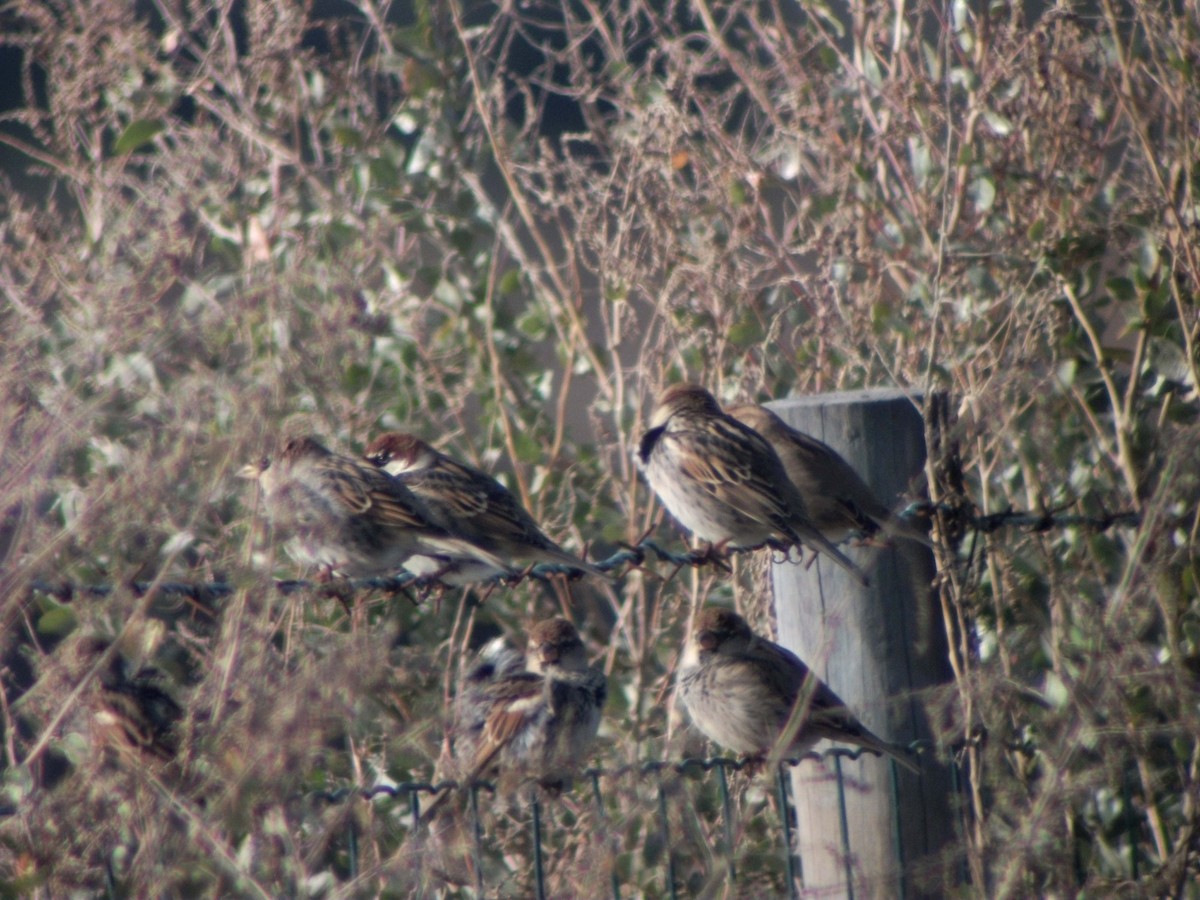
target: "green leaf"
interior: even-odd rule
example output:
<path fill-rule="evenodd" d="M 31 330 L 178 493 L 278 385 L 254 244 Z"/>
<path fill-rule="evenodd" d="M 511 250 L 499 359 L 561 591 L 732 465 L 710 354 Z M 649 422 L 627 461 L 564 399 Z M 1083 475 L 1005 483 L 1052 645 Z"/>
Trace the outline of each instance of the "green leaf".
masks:
<path fill-rule="evenodd" d="M 38 619 L 36 627 L 39 635 L 45 637 L 64 637 L 72 632 L 76 628 L 78 621 L 74 612 L 69 606 L 61 605 L 56 605 L 44 612 Z"/>
<path fill-rule="evenodd" d="M 362 390 L 369 385 L 371 378 L 371 372 L 368 366 L 358 363 L 353 363 L 346 369 L 342 379 L 343 387 L 348 394 L 355 394 Z"/>
<path fill-rule="evenodd" d="M 499 280 L 498 288 L 500 295 L 505 296 L 516 293 L 520 286 L 520 270 L 515 267 L 507 269 Z"/>
<path fill-rule="evenodd" d="M 126 154 L 138 149 L 147 143 L 164 130 L 165 125 L 162 119 L 141 119 L 133 122 L 125 128 L 114 144 L 113 150 L 116 155 Z"/>
<path fill-rule="evenodd" d="M 399 168 L 390 161 L 379 158 L 373 158 L 368 165 L 368 171 L 373 183 L 384 189 L 395 189 L 399 184 Z"/>
<path fill-rule="evenodd" d="M 733 345 L 741 347 L 747 346 L 760 340 L 764 334 L 761 325 L 756 315 L 747 314 L 730 326 L 728 337 Z"/>
<path fill-rule="evenodd" d="M 1134 300 L 1136 296 L 1135 286 L 1129 278 L 1121 277 L 1110 278 L 1105 284 L 1110 294 L 1117 300 L 1121 302 L 1129 302 Z"/>
<path fill-rule="evenodd" d="M 343 146 L 354 149 L 361 148 L 363 144 L 363 137 L 359 130 L 348 126 L 335 126 L 333 129 L 333 135 L 336 141 Z"/>

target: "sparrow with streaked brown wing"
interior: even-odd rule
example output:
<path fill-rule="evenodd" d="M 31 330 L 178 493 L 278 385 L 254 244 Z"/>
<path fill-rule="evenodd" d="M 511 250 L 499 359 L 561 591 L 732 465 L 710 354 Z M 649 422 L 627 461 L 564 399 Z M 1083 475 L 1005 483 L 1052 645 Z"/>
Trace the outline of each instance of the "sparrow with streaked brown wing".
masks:
<path fill-rule="evenodd" d="M 412 434 L 386 433 L 371 442 L 363 453 L 367 460 L 397 479 L 423 502 L 435 521 L 466 539 L 475 547 L 508 561 L 525 565 L 541 563 L 566 566 L 591 574 L 603 576 L 603 572 L 561 548 L 547 536 L 513 494 L 495 479 L 440 452 Z M 481 580 L 510 571 L 490 568 L 475 557 L 464 557 L 440 579 L 451 584 Z M 414 557 L 406 566 L 416 572 L 415 566 L 435 567 L 436 560 L 423 563 Z"/>
<path fill-rule="evenodd" d="M 802 545 L 821 551 L 865 584 L 868 578 L 855 564 L 823 536 L 810 519 L 803 497 L 788 477 L 782 462 L 770 444 L 752 429 L 723 412 L 710 393 L 697 385 L 674 385 L 662 394 L 652 415 L 649 429 L 641 436 L 638 459 L 652 488 L 675 518 L 697 537 L 714 545 L 745 549 L 767 544 L 779 550 Z"/>
<path fill-rule="evenodd" d="M 456 702 L 452 728 L 454 766 L 452 773 L 463 787 L 481 779 L 497 777 L 512 785 L 534 778 L 545 788 L 559 788 L 587 756 L 597 732 L 607 693 L 607 681 L 602 671 L 588 664 L 586 651 L 575 627 L 561 617 L 540 622 L 531 629 L 525 669 L 517 671 L 511 654 L 493 642 L 485 647 Z M 424 815 L 431 816 L 450 795 L 447 791 L 431 804 Z"/>
<path fill-rule="evenodd" d="M 422 501 L 398 481 L 365 462 L 333 453 L 311 436 L 287 438 L 275 459 L 264 458 L 259 464 L 245 467 L 239 474 L 259 481 L 268 513 L 274 525 L 293 538 L 288 548 L 303 562 L 319 565 L 326 576 L 336 571 L 354 578 L 395 573 L 414 555 L 431 557 L 449 568 L 454 560 L 469 558 L 500 571 L 512 571 L 505 561 L 437 523 Z"/>
<path fill-rule="evenodd" d="M 911 539 L 930 546 L 930 538 L 920 530 L 897 516 L 882 502 L 848 462 L 828 445 L 790 426 L 771 410 L 756 404 L 746 404 L 727 409 L 727 413 L 760 434 L 775 449 L 789 477 L 804 499 L 811 522 L 830 541 L 838 542 L 852 536 L 872 537 L 882 532 L 883 536 Z"/>
<path fill-rule="evenodd" d="M 754 633 L 742 617 L 730 610 L 708 607 L 698 615 L 681 660 L 677 683 L 679 697 L 697 728 L 717 744 L 735 752 L 758 756 L 780 751 L 785 755 L 803 754 L 822 738 L 889 755 L 911 772 L 920 772 L 909 750 L 883 740 L 867 729 L 847 708 L 844 702 L 791 651 Z M 785 733 L 794 735 L 786 746 L 777 747 Z"/>
<path fill-rule="evenodd" d="M 128 662 L 115 650 L 113 656 L 97 673 L 98 689 L 92 693 L 91 716 L 93 726 L 105 742 L 120 752 L 166 761 L 175 757 L 179 748 L 177 728 L 183 716 L 183 710 L 170 694 L 161 686 L 158 671 L 146 666 L 130 674 Z M 85 665 L 93 665 L 110 647 L 110 642 L 97 637 L 85 639 L 80 646 L 80 654 Z"/>

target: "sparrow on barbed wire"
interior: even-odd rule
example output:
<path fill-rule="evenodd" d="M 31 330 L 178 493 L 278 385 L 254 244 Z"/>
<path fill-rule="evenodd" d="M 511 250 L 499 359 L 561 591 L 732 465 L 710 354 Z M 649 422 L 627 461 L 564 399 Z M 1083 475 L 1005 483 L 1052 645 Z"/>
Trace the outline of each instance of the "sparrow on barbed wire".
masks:
<path fill-rule="evenodd" d="M 515 573 L 506 561 L 437 523 L 425 504 L 400 482 L 366 462 L 334 453 L 310 435 L 287 438 L 277 456 L 243 468 L 239 475 L 259 481 L 269 518 L 277 529 L 290 537 L 289 549 L 298 561 L 318 565 L 324 578 L 336 573 L 354 578 L 394 574 L 413 556 L 431 557 L 450 570 L 462 559 L 470 559 L 499 572 Z"/>
<path fill-rule="evenodd" d="M 777 752 L 784 757 L 801 755 L 822 738 L 889 755 L 911 772 L 920 772 L 910 750 L 877 737 L 850 712 L 843 701 L 792 652 L 768 639 L 755 635 L 743 618 L 731 610 L 709 607 L 701 611 L 684 650 L 677 679 L 678 695 L 696 727 L 714 742 L 733 752 L 762 757 Z"/>
<path fill-rule="evenodd" d="M 790 426 L 771 410 L 756 404 L 746 404 L 728 408 L 727 413 L 764 437 L 777 453 L 789 478 L 803 496 L 811 523 L 830 541 L 837 542 L 855 536 L 870 538 L 882 532 L 882 536 L 912 539 L 929 546 L 931 542 L 927 535 L 910 523 L 898 517 L 882 502 L 848 462 L 828 445 Z"/>
<path fill-rule="evenodd" d="M 501 639 L 485 645 L 455 703 L 451 732 L 453 762 L 450 772 L 463 788 L 482 779 L 499 781 L 514 788 L 524 781 L 535 780 L 546 789 L 561 789 L 586 758 L 597 733 L 607 692 L 607 682 L 603 671 L 588 664 L 586 650 L 574 626 L 563 618 L 554 618 L 537 623 L 530 631 L 525 667 L 520 669 L 515 653 Z M 425 810 L 424 817 L 429 818 L 451 795 L 446 791 Z"/>
<path fill-rule="evenodd" d="M 519 565 L 547 564 L 565 566 L 590 574 L 604 576 L 602 571 L 564 550 L 544 534 L 532 516 L 509 490 L 494 478 L 474 468 L 457 461 L 412 434 L 387 433 L 378 437 L 367 446 L 363 456 L 371 463 L 395 478 L 419 498 L 436 522 L 467 540 L 477 549 Z M 508 565 L 502 570 L 489 566 L 475 555 L 463 555 L 439 579 L 452 584 L 483 580 L 512 570 Z M 416 572 L 423 566 L 431 571 L 440 564 L 437 560 L 421 561 L 420 557 L 412 557 L 406 567 Z"/>
<path fill-rule="evenodd" d="M 766 545 L 788 552 L 792 546 L 806 546 L 823 552 L 866 585 L 866 574 L 824 537 L 811 520 L 801 493 L 791 482 L 774 448 L 757 432 L 723 412 L 711 394 L 700 386 L 686 384 L 671 386 L 661 395 L 639 444 L 638 460 L 651 486 L 672 515 L 696 537 L 718 548 L 748 549 Z"/>

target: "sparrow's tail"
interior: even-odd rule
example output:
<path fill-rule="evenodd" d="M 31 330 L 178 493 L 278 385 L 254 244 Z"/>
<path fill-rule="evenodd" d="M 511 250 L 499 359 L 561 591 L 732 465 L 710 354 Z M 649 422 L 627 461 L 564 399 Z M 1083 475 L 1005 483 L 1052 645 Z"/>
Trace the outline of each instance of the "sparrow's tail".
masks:
<path fill-rule="evenodd" d="M 869 586 L 870 582 L 866 573 L 812 526 L 805 523 L 791 523 L 798 541 L 820 550 L 856 578 L 864 587 Z"/>
<path fill-rule="evenodd" d="M 837 742 L 857 746 L 893 758 L 899 764 L 912 773 L 919 774 L 921 770 L 915 753 L 907 747 L 884 740 L 877 736 L 844 710 L 838 710 L 840 714 L 825 720 L 818 716 L 812 724 L 813 731 L 821 737 Z"/>
<path fill-rule="evenodd" d="M 877 749 L 889 756 L 906 769 L 914 774 L 920 774 L 921 770 L 918 759 L 914 751 L 904 746 L 878 740 L 877 746 L 872 746 L 871 749 Z"/>
<path fill-rule="evenodd" d="M 509 560 L 505 560 L 493 553 L 480 547 L 465 539 L 448 535 L 426 535 L 421 538 L 422 549 L 433 556 L 446 556 L 462 559 L 472 559 L 496 569 L 498 574 L 516 575 L 520 570 Z"/>

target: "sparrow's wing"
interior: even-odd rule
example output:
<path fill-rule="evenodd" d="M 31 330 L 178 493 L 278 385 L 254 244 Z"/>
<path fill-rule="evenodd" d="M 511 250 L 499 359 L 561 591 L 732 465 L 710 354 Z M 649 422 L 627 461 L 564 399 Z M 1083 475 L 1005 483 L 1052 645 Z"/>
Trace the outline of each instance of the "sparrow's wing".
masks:
<path fill-rule="evenodd" d="M 768 682 L 775 685 L 779 691 L 791 695 L 784 721 L 792 715 L 792 709 L 804 691 L 808 692 L 806 719 L 803 727 L 806 732 L 833 741 L 871 749 L 891 756 L 912 772 L 920 771 L 908 751 L 878 737 L 857 719 L 844 702 L 831 688 L 813 674 L 795 654 L 773 642 L 758 639 L 753 646 L 755 656 L 761 658 Z"/>
<path fill-rule="evenodd" d="M 320 461 L 322 477 L 329 490 L 331 499 L 348 514 L 368 516 L 382 526 L 390 528 L 424 530 L 432 527 L 418 502 L 408 489 L 394 479 L 374 467 L 347 458 L 331 456 Z"/>
<path fill-rule="evenodd" d="M 479 473 L 476 483 L 480 492 L 485 498 L 484 509 L 473 519 L 473 525 L 485 534 L 520 547 L 527 560 L 568 566 L 605 578 L 605 573 L 562 548 L 546 535 L 534 518 L 521 504 L 513 493 L 489 476 Z"/>
<path fill-rule="evenodd" d="M 790 477 L 798 484 L 803 479 L 812 491 L 824 493 L 836 502 L 848 526 L 869 535 L 878 530 L 891 516 L 890 510 L 883 504 L 854 468 L 829 446 L 809 435 L 784 425 L 780 426 L 778 438 L 781 458 Z"/>
<path fill-rule="evenodd" d="M 722 414 L 691 421 L 688 427 L 679 431 L 668 430 L 663 438 L 675 441 L 679 466 L 685 474 L 725 505 L 736 510 L 748 519 L 762 524 L 786 538 L 786 544 L 804 543 L 822 551 L 864 584 L 868 583 L 866 575 L 811 524 L 803 496 L 791 481 L 777 453 L 767 440 L 751 428 L 729 415 Z"/>
<path fill-rule="evenodd" d="M 927 535 L 917 527 L 895 516 L 853 467 L 831 447 L 812 436 L 791 427 L 770 412 L 744 408 L 738 408 L 736 416 L 759 430 L 776 449 L 788 475 L 806 498 L 817 497 L 824 498 L 820 509 L 815 506 L 810 511 L 817 523 L 829 518 L 847 529 L 869 536 L 883 530 L 888 536 L 912 539 L 931 547 L 932 543 Z"/>
<path fill-rule="evenodd" d="M 497 681 L 483 690 L 480 699 L 487 711 L 481 735 L 464 783 L 470 783 L 487 770 L 499 753 L 528 727 L 546 707 L 546 697 L 543 677 L 535 673 L 519 672 Z"/>
<path fill-rule="evenodd" d="M 787 500 L 796 501 L 787 490 L 790 485 L 780 463 L 769 445 L 756 433 L 728 417 L 704 418 L 702 425 L 679 432 L 669 431 L 662 437 L 675 443 L 679 465 L 684 474 L 720 501 L 748 518 L 778 530 L 780 521 L 786 521 L 788 512 Z"/>
<path fill-rule="evenodd" d="M 496 552 L 507 550 L 525 559 L 569 565 L 596 574 L 602 573 L 561 548 L 545 535 L 532 516 L 509 490 L 489 475 L 453 460 L 442 457 L 433 468 L 401 477 L 402 481 L 461 534 L 477 546 Z"/>
<path fill-rule="evenodd" d="M 451 532 L 450 527 L 437 523 L 424 501 L 409 489 L 401 478 L 394 477 L 372 465 L 341 457 L 331 457 L 324 462 L 324 476 L 336 503 L 350 514 L 364 517 L 388 533 L 407 532 L 423 550 L 433 555 L 476 559 L 502 572 L 512 571 L 510 563 L 467 538 Z"/>
<path fill-rule="evenodd" d="M 778 697 L 788 712 L 795 703 L 801 687 L 810 675 L 810 670 L 800 658 L 786 648 L 767 640 L 756 638 L 744 651 L 736 654 L 721 653 L 721 657 L 735 658 L 754 668 L 756 678 L 769 693 Z"/>
<path fill-rule="evenodd" d="M 808 692 L 808 713 L 811 718 L 822 718 L 832 723 L 842 716 L 853 718 L 842 699 L 812 672 L 800 658 L 788 649 L 774 642 L 759 638 L 751 646 L 747 655 L 758 660 L 764 671 L 764 677 L 777 692 L 788 697 L 789 707 L 795 703 L 803 689 Z"/>
<path fill-rule="evenodd" d="M 101 702 L 105 710 L 115 721 L 127 743 L 138 750 L 164 760 L 174 757 L 177 751 L 177 741 L 173 729 L 184 713 L 171 696 L 151 683 L 136 678 L 131 681 L 102 685 Z"/>
<path fill-rule="evenodd" d="M 405 481 L 412 489 L 431 503 L 437 503 L 465 535 L 489 539 L 498 535 L 531 541 L 547 540 L 531 517 L 504 486 L 484 473 L 448 459 L 441 459 L 435 467 Z"/>

